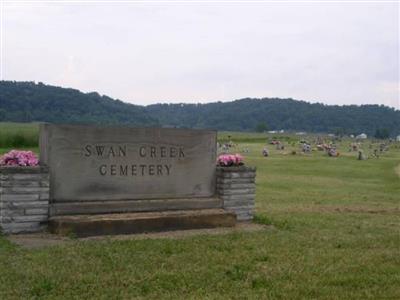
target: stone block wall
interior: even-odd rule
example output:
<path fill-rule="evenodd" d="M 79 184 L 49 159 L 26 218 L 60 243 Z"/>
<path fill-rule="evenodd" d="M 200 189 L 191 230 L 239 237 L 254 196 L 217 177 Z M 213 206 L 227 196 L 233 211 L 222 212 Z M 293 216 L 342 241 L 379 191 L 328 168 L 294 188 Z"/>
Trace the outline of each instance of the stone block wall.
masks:
<path fill-rule="evenodd" d="M 224 209 L 236 213 L 238 221 L 248 221 L 252 220 L 254 215 L 255 195 L 255 187 L 256 167 L 239 166 L 237 167 L 217 167 L 217 192 L 219 196 L 223 201 L 223 205 Z"/>
<path fill-rule="evenodd" d="M 28 232 L 37 232 L 43 230 L 46 226 L 48 220 L 49 202 L 49 175 L 47 167 L 41 166 L 35 167 L 0 167 L 0 230 L 4 233 L 8 234 Z"/>

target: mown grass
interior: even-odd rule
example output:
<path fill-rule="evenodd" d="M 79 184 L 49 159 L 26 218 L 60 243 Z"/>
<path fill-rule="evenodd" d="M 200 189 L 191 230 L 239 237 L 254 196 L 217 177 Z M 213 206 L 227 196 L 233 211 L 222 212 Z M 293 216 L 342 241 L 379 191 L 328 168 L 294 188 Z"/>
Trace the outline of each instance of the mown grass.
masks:
<path fill-rule="evenodd" d="M 274 133 L 276 134 L 269 133 L 243 132 L 219 131 L 218 134 L 218 141 L 222 143 L 226 143 L 231 141 L 235 143 L 264 143 L 268 140 L 276 139 L 281 141 L 290 143 L 295 142 L 305 137 L 299 136 L 294 135 L 296 134 L 292 134 Z"/>
<path fill-rule="evenodd" d="M 400 164 L 400 150 L 395 145 L 378 159 L 358 161 L 356 152 L 347 152 L 348 140 L 340 145 L 341 156 L 332 159 L 320 151 L 305 155 L 299 154 L 298 146 L 289 146 L 282 152 L 269 145 L 271 156 L 267 158 L 260 156 L 264 144 L 251 141 L 247 143 L 241 143 L 230 151 L 237 152 L 247 147 L 251 153 L 244 153 L 247 164 L 257 166 L 256 222 L 269 225 L 268 230 L 208 236 L 203 235 L 178 239 L 112 240 L 92 241 L 73 240 L 69 244 L 33 250 L 27 250 L 11 244 L 6 238 L 0 236 L 0 299 L 129 299 L 133 298 L 168 299 L 194 298 L 227 299 L 400 299 L 400 178 L 394 170 Z M 363 147 L 369 149 L 369 140 Z M 289 154 L 296 149 L 297 155 Z"/>

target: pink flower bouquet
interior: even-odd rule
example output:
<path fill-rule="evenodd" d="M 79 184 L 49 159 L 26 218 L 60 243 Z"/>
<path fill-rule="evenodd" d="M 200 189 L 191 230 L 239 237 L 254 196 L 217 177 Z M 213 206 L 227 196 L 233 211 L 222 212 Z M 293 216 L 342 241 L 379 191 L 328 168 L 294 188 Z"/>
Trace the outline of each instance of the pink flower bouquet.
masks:
<path fill-rule="evenodd" d="M 222 166 L 239 166 L 244 164 L 243 161 L 243 157 L 239 154 L 223 154 L 219 156 L 217 160 L 217 165 Z"/>
<path fill-rule="evenodd" d="M 39 162 L 38 159 L 35 154 L 31 151 L 12 150 L 0 157 L 0 166 L 37 166 Z"/>

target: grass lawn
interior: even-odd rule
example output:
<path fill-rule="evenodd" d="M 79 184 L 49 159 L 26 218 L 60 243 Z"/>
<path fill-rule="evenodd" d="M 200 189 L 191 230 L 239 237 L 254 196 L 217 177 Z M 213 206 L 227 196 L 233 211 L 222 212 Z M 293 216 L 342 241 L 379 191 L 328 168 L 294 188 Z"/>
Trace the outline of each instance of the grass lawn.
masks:
<path fill-rule="evenodd" d="M 232 299 L 400 299 L 400 177 L 395 170 L 400 164 L 400 149 L 392 146 L 389 152 L 378 159 L 358 161 L 355 153 L 346 152 L 348 142 L 343 142 L 340 150 L 342 154 L 337 158 L 329 158 L 321 152 L 314 152 L 310 155 L 289 155 L 293 148 L 287 148 L 284 153 L 278 153 L 270 144 L 271 156 L 267 158 L 261 157 L 262 143 L 239 144 L 237 150 L 249 147 L 250 153 L 246 154 L 246 163 L 257 167 L 256 221 L 274 226 L 262 231 L 237 233 L 222 235 L 205 235 L 176 239 L 117 240 L 85 241 L 76 240 L 68 244 L 33 250 L 27 250 L 11 244 L 6 238 L 0 236 L 0 299 L 24 299 L 28 298 L 53 299 L 94 299 L 167 298 L 174 299 L 191 298 Z"/>

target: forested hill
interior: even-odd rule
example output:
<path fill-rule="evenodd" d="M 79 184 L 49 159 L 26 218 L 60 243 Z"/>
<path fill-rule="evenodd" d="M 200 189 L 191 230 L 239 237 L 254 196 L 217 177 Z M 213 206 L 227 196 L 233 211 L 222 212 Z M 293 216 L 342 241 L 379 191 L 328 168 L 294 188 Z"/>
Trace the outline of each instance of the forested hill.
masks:
<path fill-rule="evenodd" d="M 119 100 L 115 100 L 106 96 L 100 96 L 97 92 L 89 93 L 83 93 L 74 89 L 64 88 L 47 85 L 41 83 L 37 84 L 33 82 L 22 82 L 0 81 L 0 121 L 28 122 L 37 121 L 56 123 L 79 123 L 124 124 L 143 126 L 159 125 L 157 120 L 149 115 L 144 107 L 125 103 Z"/>
<path fill-rule="evenodd" d="M 135 126 L 163 126 L 197 128 L 212 128 L 222 130 L 250 131 L 259 130 L 276 130 L 280 129 L 313 132 L 325 132 L 355 134 L 364 132 L 370 135 L 375 133 L 377 129 L 387 129 L 393 135 L 400 134 L 400 111 L 380 105 L 344 106 L 332 106 L 320 104 L 311 104 L 306 102 L 289 99 L 243 99 L 230 102 L 220 102 L 204 104 L 158 104 L 145 107 L 125 103 L 97 93 L 83 93 L 77 90 L 69 89 L 30 82 L 20 82 L 0 81 L 0 121 L 9 121 L 22 122 L 41 121 L 59 123 L 129 124 Z"/>
<path fill-rule="evenodd" d="M 400 111 L 381 105 L 364 105 L 334 106 L 319 104 L 311 104 L 306 102 L 289 99 L 252 99 L 248 98 L 229 102 L 221 102 L 205 104 L 159 104 L 147 106 L 147 110 L 158 119 L 161 124 L 168 124 L 172 126 L 199 127 L 217 128 L 223 130 L 232 130 L 247 131 L 260 129 L 277 130 L 281 129 L 312 132 L 327 132 L 343 134 L 358 134 L 363 132 L 370 135 L 375 133 L 377 129 L 387 129 L 392 135 L 400 134 Z"/>

